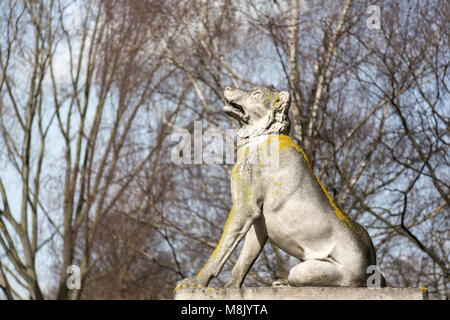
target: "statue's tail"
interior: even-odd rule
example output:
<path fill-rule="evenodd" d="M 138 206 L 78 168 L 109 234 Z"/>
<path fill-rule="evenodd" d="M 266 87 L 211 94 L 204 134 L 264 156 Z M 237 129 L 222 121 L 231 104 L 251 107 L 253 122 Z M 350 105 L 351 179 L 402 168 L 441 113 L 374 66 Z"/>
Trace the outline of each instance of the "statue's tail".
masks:
<path fill-rule="evenodd" d="M 377 269 L 381 278 L 380 281 L 380 287 L 382 288 L 387 287 L 386 279 L 385 278 L 379 269 L 378 265 L 377 264 L 376 254 L 376 250 L 370 237 L 366 231 L 368 238 L 370 242 L 370 264 L 378 267 L 377 268 Z"/>
<path fill-rule="evenodd" d="M 387 284 L 385 278 L 381 272 L 380 271 L 381 280 L 380 287 L 382 288 L 387 287 Z"/>

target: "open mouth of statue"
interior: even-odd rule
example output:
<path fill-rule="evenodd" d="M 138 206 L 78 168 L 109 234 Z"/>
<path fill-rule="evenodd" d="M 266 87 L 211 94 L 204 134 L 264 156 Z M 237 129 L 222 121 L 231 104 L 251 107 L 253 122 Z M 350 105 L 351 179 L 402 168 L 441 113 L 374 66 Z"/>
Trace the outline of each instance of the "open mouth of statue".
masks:
<path fill-rule="evenodd" d="M 240 105 L 234 102 L 225 99 L 225 104 L 223 108 L 224 112 L 230 116 L 242 121 L 247 122 L 248 117 L 245 112 L 244 108 Z"/>

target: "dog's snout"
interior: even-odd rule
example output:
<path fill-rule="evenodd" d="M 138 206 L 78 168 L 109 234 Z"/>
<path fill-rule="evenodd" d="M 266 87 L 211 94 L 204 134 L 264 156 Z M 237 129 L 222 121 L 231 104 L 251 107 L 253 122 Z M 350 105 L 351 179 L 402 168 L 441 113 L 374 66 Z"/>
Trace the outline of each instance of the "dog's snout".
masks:
<path fill-rule="evenodd" d="M 231 99 L 232 94 L 233 96 L 233 92 L 234 90 L 230 87 L 225 87 L 224 93 L 224 97 L 227 99 Z"/>

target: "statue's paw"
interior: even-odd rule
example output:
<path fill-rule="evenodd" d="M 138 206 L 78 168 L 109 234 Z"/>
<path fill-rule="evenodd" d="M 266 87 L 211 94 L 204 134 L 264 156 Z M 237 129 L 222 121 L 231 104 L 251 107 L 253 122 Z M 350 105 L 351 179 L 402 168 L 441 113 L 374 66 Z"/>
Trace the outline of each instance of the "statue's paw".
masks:
<path fill-rule="evenodd" d="M 204 288 L 205 286 L 198 283 L 197 278 L 193 277 L 195 278 L 187 278 L 177 282 L 177 286 L 176 286 L 175 290 L 183 288 Z"/>
<path fill-rule="evenodd" d="M 225 288 L 239 288 L 239 283 L 236 282 L 232 280 L 228 281 L 225 285 Z"/>
<path fill-rule="evenodd" d="M 287 279 L 280 279 L 272 282 L 272 287 L 286 287 L 290 286 Z"/>
<path fill-rule="evenodd" d="M 182 280 L 177 282 L 177 287 L 176 285 L 175 291 L 176 289 L 185 288 L 193 288 L 197 287 L 198 284 L 195 278 L 186 278 Z"/>

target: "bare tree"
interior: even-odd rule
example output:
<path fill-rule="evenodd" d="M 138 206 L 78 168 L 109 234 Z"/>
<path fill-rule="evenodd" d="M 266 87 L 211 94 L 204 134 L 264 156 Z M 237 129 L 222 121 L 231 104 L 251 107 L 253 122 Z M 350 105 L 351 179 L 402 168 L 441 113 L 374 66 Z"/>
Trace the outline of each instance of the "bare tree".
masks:
<path fill-rule="evenodd" d="M 1 131 L 8 169 L 14 170 L 21 178 L 19 184 L 21 189 L 20 208 L 11 205 L 14 193 L 4 182 L 6 172 L 2 172 L 0 183 L 2 206 L 0 219 L 2 258 L 0 262 L 6 278 L 10 277 L 34 299 L 45 298 L 36 273 L 40 250 L 52 241 L 58 254 L 54 254 L 58 272 L 56 294 L 57 299 L 78 298 L 82 290 L 69 290 L 67 285 L 68 267 L 75 264 L 81 267 L 81 283 L 84 284 L 87 275 L 101 256 L 101 252 L 94 251 L 100 226 L 126 194 L 125 192 L 149 162 L 154 161 L 164 136 L 154 122 L 149 124 L 145 115 L 155 92 L 171 71 L 160 69 L 162 58 L 156 53 L 150 57 L 139 48 L 151 34 L 148 30 L 148 22 L 132 20 L 130 12 L 112 13 L 110 7 L 89 1 L 74 4 L 64 1 L 11 1 L 3 4 L 5 19 L 0 61 L 1 71 Z M 9 296 L 24 297 L 18 290 L 14 292 L 10 282 L 2 281 Z M 159 8 L 156 4 L 150 12 L 157 16 Z M 79 20 L 75 26 L 68 25 L 72 18 Z M 114 246 L 105 246 L 104 251 L 113 250 Z M 55 190 L 51 190 L 51 183 L 57 184 Z"/>
<path fill-rule="evenodd" d="M 176 142 L 171 140 L 171 131 L 182 127 L 194 135 L 194 121 L 201 121 L 203 132 L 237 127 L 220 111 L 224 86 L 251 87 L 257 84 L 273 84 L 292 93 L 291 135 L 308 154 L 315 172 L 342 210 L 367 227 L 377 247 L 378 262 L 390 286 L 428 287 L 433 298 L 448 299 L 449 259 L 448 229 L 449 187 L 448 127 L 449 5 L 444 1 L 379 1 L 381 29 L 368 29 L 369 1 L 258 0 L 254 1 L 77 1 L 5 1 L 1 3 L 0 85 L 0 288 L 5 298 L 114 299 L 143 298 L 170 298 L 175 282 L 200 270 L 216 245 L 231 206 L 229 191 L 230 164 L 173 164 L 170 157 Z M 273 279 L 285 278 L 294 260 L 272 244 L 267 245 L 244 284 L 269 286 Z M 80 265 L 82 290 L 69 290 L 66 284 L 69 265 Z M 43 289 L 38 266 L 51 259 L 51 287 Z M 214 284 L 223 284 L 235 260 L 234 254 Z"/>

